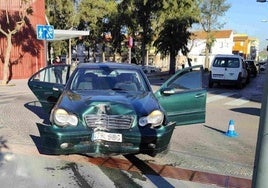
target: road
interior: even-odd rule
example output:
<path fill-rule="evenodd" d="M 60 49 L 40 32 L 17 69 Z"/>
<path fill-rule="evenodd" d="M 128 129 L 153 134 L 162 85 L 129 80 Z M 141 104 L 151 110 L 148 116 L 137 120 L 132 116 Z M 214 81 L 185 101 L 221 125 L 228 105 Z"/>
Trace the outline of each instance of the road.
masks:
<path fill-rule="evenodd" d="M 143 155 L 137 155 L 135 159 L 127 159 L 129 161 L 133 160 L 141 162 L 140 168 L 145 166 L 145 162 L 179 168 L 244 178 L 251 179 L 252 175 L 261 103 L 261 97 L 263 78 L 263 74 L 259 74 L 257 78 L 252 79 L 251 83 L 245 88 L 241 90 L 231 87 L 216 87 L 208 90 L 206 123 L 187 126 L 181 126 L 176 128 L 172 137 L 169 154 L 162 156 L 158 156 L 154 158 Z M 1 164 L 14 158 L 23 165 L 30 164 L 31 160 L 38 161 L 39 167 L 46 170 L 38 173 L 30 170 L 23 172 L 17 172 L 22 174 L 22 182 L 25 181 L 24 176 L 28 177 L 36 177 L 38 182 L 45 183 L 42 185 L 50 185 L 40 180 L 40 177 L 51 179 L 51 185 L 57 182 L 59 187 L 74 187 L 78 184 L 85 185 L 90 182 L 86 187 L 110 187 L 110 184 L 106 184 L 100 180 L 102 178 L 88 172 L 88 166 L 80 165 L 82 163 L 97 163 L 86 156 L 77 155 L 65 156 L 43 156 L 39 154 L 37 148 L 39 135 L 36 124 L 46 122 L 48 118 L 43 112 L 39 104 L 34 96 L 26 86 L 26 81 L 17 82 L 15 86 L 0 88 L 0 151 L 8 154 L 14 152 L 18 155 L 0 155 L 3 158 Z M 107 175 L 112 182 L 113 186 L 119 185 L 120 188 L 128 184 L 133 184 L 133 176 L 136 183 L 133 187 L 150 187 L 161 183 L 167 187 L 175 185 L 174 179 L 161 179 L 156 180 L 148 176 L 139 176 L 135 172 L 121 171 L 108 170 L 104 166 L 101 172 Z M 227 131 L 229 122 L 232 119 L 235 123 L 235 130 L 239 135 L 235 138 L 231 138 L 223 134 Z M 163 80 L 161 79 L 150 79 L 155 90 Z M 49 165 L 43 161 L 43 157 L 51 159 L 51 164 Z M 26 156 L 28 162 L 22 161 L 21 156 Z M 126 159 L 122 156 L 117 156 L 117 160 Z M 127 165 L 123 162 L 120 162 L 120 167 Z M 0 178 L 5 177 L 0 170 Z M 123 176 L 126 184 L 121 184 Z M 90 165 L 95 171 L 99 171 L 99 168 L 95 168 Z M 179 187 L 187 187 L 187 182 L 183 182 L 185 186 Z M 28 169 L 36 169 L 30 165 Z M 3 148 L 5 143 L 9 148 Z M 57 160 L 64 160 L 64 163 Z M 10 169 L 14 168 L 18 171 L 16 168 L 11 166 Z M 75 163 L 77 161 L 81 162 L 79 164 Z M 64 173 L 62 169 L 67 169 Z M 59 176 L 61 178 L 52 179 Z"/>

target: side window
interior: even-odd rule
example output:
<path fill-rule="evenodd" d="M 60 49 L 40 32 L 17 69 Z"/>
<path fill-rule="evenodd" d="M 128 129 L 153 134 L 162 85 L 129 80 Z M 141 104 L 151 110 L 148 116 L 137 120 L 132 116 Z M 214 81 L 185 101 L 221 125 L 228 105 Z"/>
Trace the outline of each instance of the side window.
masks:
<path fill-rule="evenodd" d="M 167 87 L 175 90 L 175 92 L 185 91 L 190 90 L 199 89 L 203 87 L 202 78 L 202 72 L 200 69 L 200 67 L 199 67 L 195 69 L 189 69 L 179 74 L 175 77 L 168 83 Z"/>
<path fill-rule="evenodd" d="M 68 76 L 68 66 L 63 66 L 59 65 L 57 66 L 51 66 L 47 67 L 36 74 L 32 79 L 36 81 L 52 83 L 66 84 Z"/>

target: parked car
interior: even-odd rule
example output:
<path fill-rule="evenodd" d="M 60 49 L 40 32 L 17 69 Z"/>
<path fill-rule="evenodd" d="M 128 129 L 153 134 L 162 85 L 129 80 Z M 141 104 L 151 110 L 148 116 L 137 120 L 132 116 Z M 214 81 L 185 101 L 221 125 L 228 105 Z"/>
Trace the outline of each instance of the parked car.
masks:
<path fill-rule="evenodd" d="M 55 77 L 53 73 L 54 66 L 47 67 L 37 72 L 29 79 L 28 84 L 29 87 L 41 103 L 44 111 L 50 114 L 50 124 L 38 125 L 41 141 L 41 151 L 45 154 L 68 154 L 77 153 L 86 154 L 92 156 L 106 156 L 122 154 L 136 154 L 141 153 L 153 156 L 162 152 L 167 151 L 172 134 L 174 130 L 175 126 L 192 124 L 205 122 L 206 100 L 207 93 L 202 84 L 203 74 L 202 66 L 196 66 L 179 71 L 169 79 L 154 93 L 146 76 L 140 66 L 128 64 L 112 63 L 87 63 L 79 64 L 72 72 L 72 66 L 68 65 L 64 65 L 64 79 L 65 83 L 61 84 L 55 82 Z"/>
<path fill-rule="evenodd" d="M 146 65 L 144 66 L 142 66 L 142 71 L 143 69 L 144 73 L 148 74 L 157 72 L 161 72 L 161 69 L 154 66 Z"/>
<path fill-rule="evenodd" d="M 266 67 L 266 62 L 260 62 L 255 65 L 259 67 L 259 71 L 265 71 Z"/>
<path fill-rule="evenodd" d="M 253 60 L 245 60 L 245 62 L 247 66 L 248 73 L 249 75 L 253 75 L 255 78 L 257 75 L 257 68 L 255 64 L 255 61 Z"/>
<path fill-rule="evenodd" d="M 249 83 L 250 78 L 247 69 L 246 63 L 244 62 L 242 57 L 238 55 L 216 55 L 212 62 L 211 69 L 210 67 L 209 87 L 213 87 L 214 83 L 223 84 L 234 84 L 241 88 L 248 83 Z"/>

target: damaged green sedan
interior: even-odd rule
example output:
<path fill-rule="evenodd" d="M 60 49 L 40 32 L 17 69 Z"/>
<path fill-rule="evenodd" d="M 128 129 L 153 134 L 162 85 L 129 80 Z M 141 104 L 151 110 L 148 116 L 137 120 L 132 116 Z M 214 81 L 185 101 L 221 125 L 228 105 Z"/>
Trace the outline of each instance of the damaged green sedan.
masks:
<path fill-rule="evenodd" d="M 28 81 L 28 85 L 40 102 L 45 112 L 50 113 L 50 123 L 38 125 L 43 153 L 48 154 L 86 154 L 92 156 L 104 156 L 132 154 L 147 154 L 153 156 L 159 153 L 167 151 L 175 127 L 179 125 L 185 125 L 205 122 L 206 100 L 206 90 L 203 86 L 203 71 L 202 66 L 195 66 L 178 71 L 170 78 L 154 93 L 147 77 L 139 66 L 127 64 L 113 63 L 83 63 L 74 68 L 69 65 L 57 65 L 62 67 L 62 71 L 63 83 L 56 83 L 54 71 L 56 66 L 48 66 L 34 74 Z"/>

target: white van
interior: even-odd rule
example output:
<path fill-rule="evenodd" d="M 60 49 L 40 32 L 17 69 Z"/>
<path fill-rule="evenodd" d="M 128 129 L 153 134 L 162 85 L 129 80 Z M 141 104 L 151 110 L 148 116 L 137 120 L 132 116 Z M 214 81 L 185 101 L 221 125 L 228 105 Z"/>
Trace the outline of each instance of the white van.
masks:
<path fill-rule="evenodd" d="M 216 55 L 213 60 L 211 66 L 210 70 L 209 83 L 209 87 L 213 87 L 214 83 L 221 84 L 234 84 L 241 88 L 249 82 L 249 75 L 246 67 L 246 63 L 244 62 L 242 57 L 238 55 Z"/>

